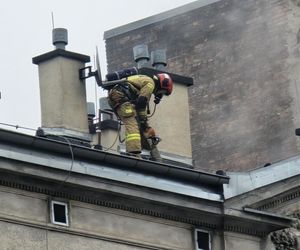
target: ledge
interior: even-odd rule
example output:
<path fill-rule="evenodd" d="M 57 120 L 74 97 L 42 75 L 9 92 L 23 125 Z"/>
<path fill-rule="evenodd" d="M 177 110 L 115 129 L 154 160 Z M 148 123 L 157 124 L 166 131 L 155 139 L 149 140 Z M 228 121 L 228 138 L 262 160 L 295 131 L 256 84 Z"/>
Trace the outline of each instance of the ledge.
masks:
<path fill-rule="evenodd" d="M 139 74 L 142 74 L 147 75 L 151 77 L 156 74 L 161 73 L 165 73 L 169 74 L 175 83 L 184 84 L 182 85 L 191 86 L 193 85 L 193 78 L 180 75 L 172 73 L 165 71 L 158 70 L 151 68 L 145 68 L 147 67 L 138 69 Z"/>
<path fill-rule="evenodd" d="M 47 61 L 56 57 L 61 56 L 67 58 L 76 60 L 82 62 L 86 62 L 84 63 L 90 62 L 90 56 L 85 55 L 72 52 L 61 49 L 56 49 L 54 50 L 41 55 L 37 56 L 33 58 L 32 59 L 33 64 L 39 64 L 43 62 Z"/>
<path fill-rule="evenodd" d="M 216 2 L 219 2 L 221 0 L 200 0 L 193 2 L 161 13 L 156 15 L 151 16 L 128 24 L 120 26 L 104 32 L 104 40 L 129 32 L 136 29 L 162 21 L 171 18 L 175 16 L 180 15 L 193 10 L 212 4 Z"/>
<path fill-rule="evenodd" d="M 96 162 L 97 164 L 101 163 L 113 169 L 127 170 L 140 174 L 152 175 L 179 181 L 185 183 L 187 183 L 210 187 L 221 188 L 224 183 L 229 183 L 229 177 L 185 168 L 167 164 L 150 161 L 127 156 L 120 155 L 72 144 L 72 150 L 75 158 L 78 159 Z M 48 154 L 55 153 L 61 155 L 70 155 L 70 145 L 67 143 L 40 137 L 32 136 L 14 132 L 7 130 L 0 129 L 0 141 L 3 146 L 6 144 L 17 147 L 20 149 L 30 150 L 38 152 L 42 152 Z"/>

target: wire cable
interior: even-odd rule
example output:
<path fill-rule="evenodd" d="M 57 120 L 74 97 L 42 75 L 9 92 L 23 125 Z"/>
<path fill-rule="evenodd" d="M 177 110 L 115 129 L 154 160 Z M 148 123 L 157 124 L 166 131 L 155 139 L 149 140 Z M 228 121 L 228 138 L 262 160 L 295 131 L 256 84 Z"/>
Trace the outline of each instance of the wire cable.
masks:
<path fill-rule="evenodd" d="M 63 185 L 64 185 L 71 175 L 72 169 L 73 169 L 74 161 L 74 154 L 70 140 L 62 136 L 57 135 L 53 135 L 55 136 L 59 138 L 60 138 L 64 139 L 67 143 L 69 147 L 71 155 L 71 165 L 67 175 L 65 178 L 59 185 L 55 191 L 59 191 Z"/>
<path fill-rule="evenodd" d="M 25 127 L 17 125 L 15 125 L 4 123 L 0 123 L 0 125 L 2 125 L 10 127 L 14 127 L 16 129 L 23 129 L 32 131 L 36 131 L 36 129 Z"/>
<path fill-rule="evenodd" d="M 112 145 L 104 150 L 102 151 L 106 151 L 105 152 L 112 149 L 116 143 L 118 138 L 119 138 L 120 141 L 120 133 L 121 127 L 121 123 L 119 120 L 118 125 L 118 132 L 116 137 Z M 113 151 L 115 151 L 114 149 Z"/>
<path fill-rule="evenodd" d="M 155 113 L 156 112 L 156 108 L 157 104 L 155 104 L 154 107 L 153 111 L 151 115 L 147 116 L 147 118 L 151 118 Z"/>
<path fill-rule="evenodd" d="M 64 180 L 60 183 L 58 187 L 55 191 L 58 191 L 64 184 L 67 181 L 71 174 L 73 168 L 74 162 L 74 154 L 70 140 L 65 137 L 57 135 L 50 135 L 56 137 L 61 138 L 66 141 L 69 147 L 71 156 L 71 165 L 67 175 Z M 17 129 L 24 129 L 32 131 L 37 131 L 36 129 L 25 127 L 17 125 L 14 125 L 6 123 L 1 123 L 0 121 L 0 125 L 2 125 L 16 128 Z"/>

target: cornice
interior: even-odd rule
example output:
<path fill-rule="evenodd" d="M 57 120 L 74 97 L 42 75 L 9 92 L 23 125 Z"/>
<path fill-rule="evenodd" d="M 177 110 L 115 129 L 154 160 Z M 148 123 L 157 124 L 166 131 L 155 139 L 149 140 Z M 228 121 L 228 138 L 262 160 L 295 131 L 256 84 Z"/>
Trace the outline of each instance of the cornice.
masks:
<path fill-rule="evenodd" d="M 256 227 L 249 227 L 246 222 L 239 225 L 233 224 L 228 220 L 223 225 L 222 221 L 225 219 L 225 215 L 219 215 L 218 222 L 214 223 L 204 221 L 205 215 L 200 213 L 199 214 L 195 213 L 192 217 L 191 213 L 187 212 L 174 214 L 165 212 L 168 209 L 160 209 L 160 211 L 155 210 L 154 206 L 144 206 L 142 207 L 131 205 L 129 201 L 127 204 L 120 203 L 111 201 L 106 199 L 93 197 L 89 195 L 83 195 L 79 192 L 73 193 L 63 190 L 57 190 L 45 187 L 39 187 L 38 185 L 30 184 L 19 183 L 15 181 L 8 180 L 4 180 L 0 178 L 0 185 L 11 188 L 47 195 L 47 196 L 76 201 L 108 208 L 116 209 L 140 215 L 142 215 L 188 224 L 193 226 L 196 228 L 204 228 L 211 231 L 219 230 L 222 231 L 234 232 L 244 234 L 260 237 L 264 237 L 269 233 L 264 231 L 263 231 Z M 182 208 L 178 208 L 179 211 Z"/>
<path fill-rule="evenodd" d="M 35 185 L 26 184 L 0 179 L 0 185 L 3 186 L 22 190 L 30 192 L 38 193 L 53 197 L 76 201 L 105 207 L 110 208 L 117 209 L 141 215 L 151 216 L 152 217 L 174 221 L 188 224 L 192 225 L 196 227 L 203 227 L 213 231 L 219 226 L 215 223 L 206 222 L 200 219 L 193 218 L 171 214 L 169 213 L 155 211 L 154 209 L 129 205 L 111 201 L 101 198 L 96 198 L 88 195 L 84 195 L 72 193 L 62 190 L 58 190 L 42 187 Z"/>
<path fill-rule="evenodd" d="M 272 209 L 287 203 L 300 197 L 300 189 L 283 194 L 279 195 L 279 196 L 268 199 L 262 202 L 259 202 L 255 204 L 252 204 L 251 207 L 261 211 L 266 211 L 270 209 Z"/>

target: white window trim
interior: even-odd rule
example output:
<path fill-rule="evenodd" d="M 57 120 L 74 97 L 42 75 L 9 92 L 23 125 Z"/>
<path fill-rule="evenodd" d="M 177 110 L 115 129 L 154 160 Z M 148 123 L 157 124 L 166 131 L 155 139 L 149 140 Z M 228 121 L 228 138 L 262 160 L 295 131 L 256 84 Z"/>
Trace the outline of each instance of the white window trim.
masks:
<path fill-rule="evenodd" d="M 58 225 L 65 226 L 69 226 L 69 215 L 68 208 L 68 204 L 69 203 L 63 202 L 52 200 L 51 203 L 51 223 Z M 62 205 L 66 206 L 65 207 L 66 223 L 63 223 L 55 221 L 54 210 L 54 204 Z"/>
<path fill-rule="evenodd" d="M 199 250 L 205 250 L 201 248 L 198 248 L 198 240 L 197 242 L 198 236 L 198 232 L 200 232 L 207 233 L 209 237 L 208 240 L 209 238 L 209 250 L 211 250 L 211 235 L 209 231 L 199 229 L 195 229 L 194 232 L 195 246 L 196 248 L 194 249 Z"/>

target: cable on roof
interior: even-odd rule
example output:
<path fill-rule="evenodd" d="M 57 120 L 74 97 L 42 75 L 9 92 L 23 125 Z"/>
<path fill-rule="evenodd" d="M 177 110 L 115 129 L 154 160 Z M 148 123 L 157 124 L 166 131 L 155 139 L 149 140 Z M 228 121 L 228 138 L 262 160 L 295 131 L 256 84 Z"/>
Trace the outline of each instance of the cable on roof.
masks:
<path fill-rule="evenodd" d="M 4 123 L 0 123 L 0 125 L 9 126 L 10 127 L 14 127 L 16 129 L 24 129 L 32 131 L 36 131 L 36 129 L 25 127 L 17 125 L 15 125 Z"/>
<path fill-rule="evenodd" d="M 64 185 L 71 175 L 72 169 L 73 169 L 74 161 L 74 155 L 71 142 L 66 138 L 62 136 L 56 135 L 51 135 L 53 136 L 60 137 L 58 138 L 63 138 L 67 143 L 69 147 L 71 155 L 71 159 L 72 159 L 70 168 L 66 177 L 59 185 L 56 190 L 57 191 L 59 191 L 63 185 Z"/>
<path fill-rule="evenodd" d="M 120 135 L 121 127 L 121 123 L 119 120 L 118 125 L 118 132 L 116 137 L 113 143 L 110 147 L 106 148 L 104 148 L 106 149 L 102 151 L 105 151 L 112 150 L 112 148 L 113 148 L 116 143 L 118 138 L 120 139 L 118 140 L 122 143 L 121 139 L 120 141 L 121 136 Z M 113 151 L 117 151 L 115 150 L 113 150 Z"/>

